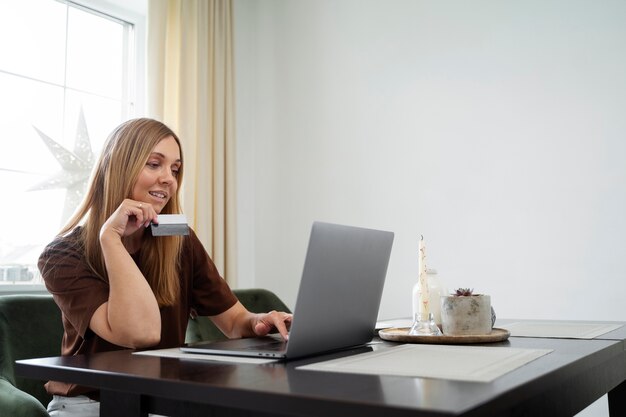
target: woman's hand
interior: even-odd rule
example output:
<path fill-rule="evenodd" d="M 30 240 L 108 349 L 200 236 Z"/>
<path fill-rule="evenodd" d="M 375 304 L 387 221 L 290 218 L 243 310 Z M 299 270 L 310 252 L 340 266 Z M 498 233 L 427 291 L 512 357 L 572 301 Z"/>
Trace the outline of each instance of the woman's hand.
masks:
<path fill-rule="evenodd" d="M 288 313 L 273 311 L 266 313 L 253 313 L 249 311 L 238 301 L 231 308 L 220 314 L 211 317 L 213 322 L 227 337 L 232 338 L 263 336 L 274 331 L 278 331 L 284 340 L 288 340 L 289 336 L 289 331 L 293 315 Z"/>
<path fill-rule="evenodd" d="M 121 238 L 130 235 L 143 228 L 146 228 L 153 221 L 157 222 L 157 214 L 151 204 L 137 201 L 129 199 L 125 199 L 111 216 L 107 220 L 103 225 L 100 231 L 100 236 L 101 240 L 108 233 L 113 233 Z"/>
<path fill-rule="evenodd" d="M 254 333 L 259 336 L 263 336 L 276 330 L 280 333 L 284 340 L 288 340 L 289 336 L 289 329 L 291 325 L 293 315 L 288 313 L 283 312 L 271 311 L 272 312 L 257 314 L 256 317 L 256 321 L 253 325 Z"/>

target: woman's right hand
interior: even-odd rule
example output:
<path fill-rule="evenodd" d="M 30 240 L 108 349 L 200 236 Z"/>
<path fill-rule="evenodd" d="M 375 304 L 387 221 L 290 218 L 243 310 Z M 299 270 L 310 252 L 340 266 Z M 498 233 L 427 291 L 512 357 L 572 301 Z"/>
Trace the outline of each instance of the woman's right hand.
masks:
<path fill-rule="evenodd" d="M 100 229 L 100 238 L 112 233 L 116 235 L 120 238 L 131 235 L 141 229 L 149 226 L 152 221 L 158 221 L 157 214 L 151 204 L 137 201 L 129 199 L 125 199 L 110 217 L 106 221 Z"/>

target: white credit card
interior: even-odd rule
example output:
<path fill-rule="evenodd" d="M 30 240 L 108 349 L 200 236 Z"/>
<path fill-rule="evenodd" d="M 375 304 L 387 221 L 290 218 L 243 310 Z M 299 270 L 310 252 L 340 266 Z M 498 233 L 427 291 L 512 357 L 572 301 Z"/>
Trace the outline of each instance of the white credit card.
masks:
<path fill-rule="evenodd" d="M 186 216 L 182 214 L 163 214 L 158 216 L 158 224 L 151 223 L 152 236 L 161 236 L 184 235 L 189 235 L 189 228 L 187 222 Z"/>

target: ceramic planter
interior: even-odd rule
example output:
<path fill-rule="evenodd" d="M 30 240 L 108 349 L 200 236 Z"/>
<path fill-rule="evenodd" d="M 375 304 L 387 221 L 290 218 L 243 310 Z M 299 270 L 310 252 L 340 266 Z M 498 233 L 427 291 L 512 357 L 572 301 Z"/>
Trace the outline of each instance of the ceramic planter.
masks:
<path fill-rule="evenodd" d="M 483 335 L 491 333 L 492 327 L 491 301 L 489 295 L 478 295 L 461 296 L 451 295 L 441 297 L 441 308 L 442 330 L 445 335 Z"/>

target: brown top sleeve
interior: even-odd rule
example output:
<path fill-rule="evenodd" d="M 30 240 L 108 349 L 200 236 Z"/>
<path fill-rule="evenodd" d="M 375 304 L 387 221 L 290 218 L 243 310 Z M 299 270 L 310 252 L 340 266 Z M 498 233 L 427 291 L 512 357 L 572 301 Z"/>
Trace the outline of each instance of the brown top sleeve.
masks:
<path fill-rule="evenodd" d="M 237 302 L 237 298 L 232 292 L 226 282 L 220 275 L 215 265 L 192 229 L 187 241 L 191 249 L 186 251 L 185 254 L 191 254 L 193 258 L 193 272 L 190 274 L 192 289 L 190 301 L 190 307 L 194 308 L 199 315 L 208 316 L 216 315 L 225 311 L 231 307 Z"/>
<path fill-rule="evenodd" d="M 39 259 L 38 266 L 48 291 L 52 294 L 62 313 L 64 328 L 65 332 L 62 350 L 62 355 L 71 355 L 77 353 L 83 339 L 90 338 L 89 325 L 91 318 L 98 307 L 108 300 L 109 286 L 107 281 L 94 274 L 88 266 L 84 256 L 84 252 L 78 242 L 76 231 L 68 236 L 58 238 L 45 248 Z"/>

